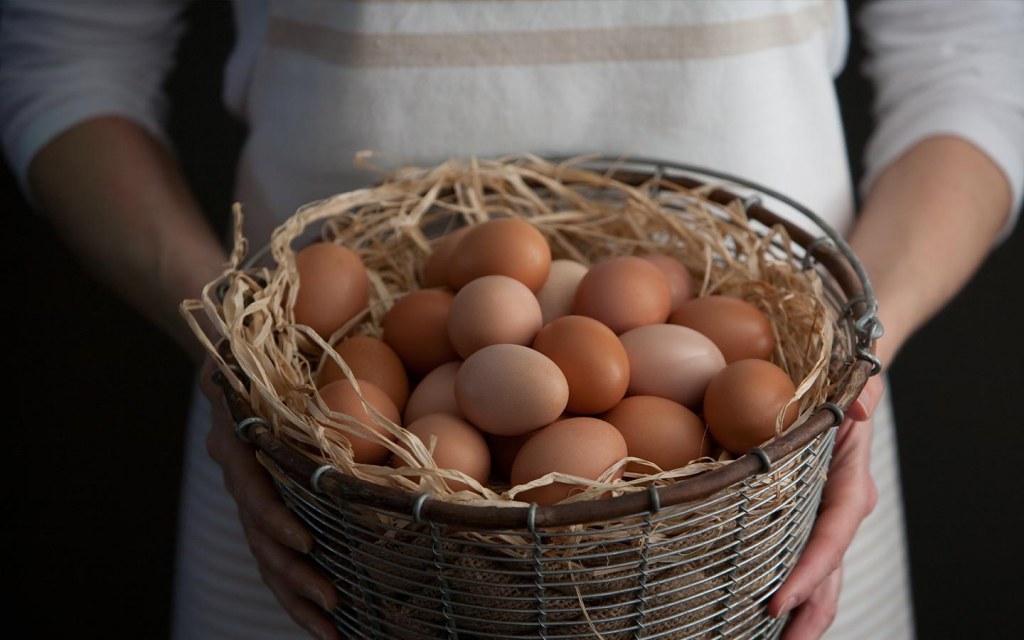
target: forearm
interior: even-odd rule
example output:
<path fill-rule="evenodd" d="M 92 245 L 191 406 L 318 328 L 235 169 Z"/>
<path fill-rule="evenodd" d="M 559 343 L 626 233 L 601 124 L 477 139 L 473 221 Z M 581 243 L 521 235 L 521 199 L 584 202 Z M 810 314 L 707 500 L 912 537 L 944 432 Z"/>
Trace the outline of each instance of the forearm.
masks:
<path fill-rule="evenodd" d="M 41 149 L 29 167 L 29 183 L 44 214 L 51 220 L 56 230 L 93 275 L 179 343 L 194 359 L 202 356 L 200 346 L 177 309 L 183 299 L 199 296 L 202 286 L 221 272 L 226 258 L 223 247 L 203 215 L 171 154 L 145 131 L 127 119 L 113 117 L 90 119 L 65 132 Z"/>
<path fill-rule="evenodd" d="M 850 237 L 851 245 L 867 269 L 879 303 L 879 315 L 886 332 L 877 345 L 877 352 L 884 366 L 889 365 L 905 341 L 951 299 L 969 279 L 987 255 L 1005 222 L 1011 199 L 1009 184 L 1001 170 L 975 147 L 959 138 L 944 136 L 929 138 L 916 145 L 886 169 L 874 183 Z"/>

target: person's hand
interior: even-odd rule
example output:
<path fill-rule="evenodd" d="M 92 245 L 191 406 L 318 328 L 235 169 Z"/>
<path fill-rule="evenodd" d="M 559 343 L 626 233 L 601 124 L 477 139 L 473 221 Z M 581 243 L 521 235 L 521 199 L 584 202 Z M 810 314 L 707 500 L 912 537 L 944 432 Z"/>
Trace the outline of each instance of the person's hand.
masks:
<path fill-rule="evenodd" d="M 337 606 L 337 593 L 327 579 L 319 573 L 305 556 L 313 547 L 313 537 L 287 508 L 274 488 L 268 474 L 255 457 L 253 447 L 237 439 L 222 391 L 211 378 L 214 365 L 208 357 L 202 369 L 202 387 L 213 408 L 213 421 L 206 441 L 209 454 L 222 468 L 225 486 L 237 504 L 240 518 L 250 549 L 257 561 L 261 577 L 293 620 L 318 639 L 340 640 L 340 635 L 323 612 Z"/>
<path fill-rule="evenodd" d="M 841 583 L 843 557 L 863 519 L 872 511 L 877 500 L 877 492 L 869 467 L 872 430 L 871 415 L 881 396 L 883 389 L 880 378 L 876 376 L 870 379 L 860 395 L 850 408 L 837 434 L 829 475 L 824 488 L 818 514 L 808 542 L 794 570 L 769 602 L 769 613 L 777 617 L 793 612 L 782 636 L 782 640 L 802 640 L 817 639 L 827 630 L 835 616 Z"/>

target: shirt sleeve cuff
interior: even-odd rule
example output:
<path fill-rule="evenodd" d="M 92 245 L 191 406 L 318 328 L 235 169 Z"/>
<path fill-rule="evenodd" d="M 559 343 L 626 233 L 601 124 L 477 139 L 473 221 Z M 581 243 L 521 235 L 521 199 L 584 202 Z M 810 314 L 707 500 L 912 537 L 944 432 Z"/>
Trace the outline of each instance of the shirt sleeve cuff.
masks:
<path fill-rule="evenodd" d="M 997 238 L 997 244 L 1003 242 L 1013 231 L 1019 218 L 1024 194 L 1024 162 L 1020 149 L 1024 147 L 1024 127 L 1019 119 L 1003 122 L 984 109 L 960 108 L 952 104 L 944 108 L 933 110 L 926 114 L 904 113 L 887 119 L 884 124 L 873 136 L 866 149 L 866 170 L 860 186 L 861 193 L 866 193 L 884 169 L 918 142 L 932 136 L 945 135 L 958 137 L 972 144 L 989 157 L 1005 176 L 1011 191 L 1011 207 L 1004 225 Z"/>
<path fill-rule="evenodd" d="M 12 172 L 23 193 L 31 206 L 37 207 L 38 203 L 30 187 L 28 176 L 30 166 L 37 153 L 47 144 L 69 129 L 90 119 L 105 116 L 117 116 L 133 121 L 164 144 L 170 144 L 158 118 L 151 110 L 139 107 L 135 108 L 107 96 L 95 96 L 55 105 L 34 115 L 31 121 L 11 136 L 6 145 L 7 159 Z"/>

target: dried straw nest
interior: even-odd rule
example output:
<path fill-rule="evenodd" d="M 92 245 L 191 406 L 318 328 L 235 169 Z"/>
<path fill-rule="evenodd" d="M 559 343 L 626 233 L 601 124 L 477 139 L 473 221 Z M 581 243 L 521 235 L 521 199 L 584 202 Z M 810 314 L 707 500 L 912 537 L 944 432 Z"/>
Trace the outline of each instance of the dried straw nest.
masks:
<path fill-rule="evenodd" d="M 582 489 L 570 501 L 645 489 L 650 483 L 662 484 L 729 462 L 728 456 L 696 462 L 684 468 L 641 477 L 629 475 L 609 483 L 616 466 L 596 482 L 562 476 L 543 479 L 518 487 L 485 487 L 456 471 L 437 468 L 423 443 L 370 408 L 380 426 L 396 435 L 396 441 L 379 440 L 420 471 L 411 473 L 386 466 L 354 463 L 344 433 L 375 433 L 347 416 L 331 414 L 316 393 L 315 372 L 328 359 L 334 359 L 352 380 L 351 373 L 329 344 L 346 335 L 362 333 L 380 337 L 382 317 L 398 297 L 418 287 L 420 271 L 435 238 L 455 228 L 503 216 L 527 219 L 547 237 L 554 258 L 570 258 L 588 265 L 607 256 L 636 254 L 655 250 L 679 258 L 700 285 L 700 295 L 719 293 L 742 298 L 762 309 L 773 323 L 778 345 L 772 359 L 796 382 L 801 417 L 826 399 L 829 389 L 829 363 L 834 335 L 835 311 L 822 302 L 822 284 L 815 270 L 803 270 L 783 227 L 763 228 L 747 219 L 741 201 L 722 206 L 707 198 L 714 185 L 690 189 L 660 178 L 633 185 L 585 167 L 585 157 L 556 163 L 526 154 L 493 160 L 452 160 L 436 166 L 404 168 L 387 174 L 376 186 L 343 193 L 302 207 L 274 231 L 269 247 L 270 266 L 249 267 L 240 206 L 235 208 L 235 247 L 224 274 L 205 288 L 201 300 L 185 300 L 181 310 L 234 389 L 248 399 L 253 412 L 269 421 L 278 437 L 313 458 L 369 482 L 429 493 L 446 500 L 516 506 L 515 493 L 549 481 L 576 482 Z M 294 321 L 292 309 L 297 291 L 294 254 L 312 233 L 355 250 L 366 264 L 371 280 L 370 307 L 326 341 Z M 244 379 L 227 366 L 214 344 L 225 338 Z M 442 478 L 457 478 L 473 488 L 452 493 Z M 201 328 L 204 322 L 213 326 L 213 336 Z"/>

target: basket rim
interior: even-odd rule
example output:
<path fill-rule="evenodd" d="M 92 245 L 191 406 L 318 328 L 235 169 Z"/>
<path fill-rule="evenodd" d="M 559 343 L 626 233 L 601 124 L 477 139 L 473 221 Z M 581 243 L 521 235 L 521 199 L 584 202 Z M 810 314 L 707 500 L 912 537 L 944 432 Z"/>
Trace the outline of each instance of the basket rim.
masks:
<path fill-rule="evenodd" d="M 869 378 L 882 369 L 874 353 L 874 343 L 882 331 L 876 315 L 877 302 L 865 268 L 845 240 L 824 219 L 791 198 L 752 181 L 702 166 L 646 158 L 591 156 L 575 167 L 586 169 L 605 168 L 609 177 L 634 186 L 653 179 L 672 182 L 691 189 L 710 185 L 693 177 L 693 173 L 717 180 L 705 197 L 723 206 L 739 200 L 748 216 L 770 227 L 783 226 L 793 242 L 803 248 L 805 266 L 816 260 L 833 278 L 847 300 L 847 310 L 855 319 L 853 329 L 856 341 L 854 357 L 844 364 L 829 398 L 789 431 L 724 465 L 662 486 L 609 498 L 542 506 L 536 504 L 499 506 L 454 502 L 434 498 L 431 494 L 380 485 L 344 474 L 329 464 L 322 466 L 287 445 L 273 433 L 268 422 L 253 413 L 246 399 L 235 390 L 220 371 L 214 371 L 214 379 L 224 391 L 237 436 L 264 454 L 291 480 L 339 503 L 356 503 L 401 514 L 414 520 L 464 529 L 521 530 L 536 532 L 539 528 L 565 526 L 639 515 L 703 499 L 736 483 L 770 471 L 775 463 L 798 451 L 831 428 L 838 427 Z M 825 235 L 819 236 L 768 209 L 757 197 L 744 199 L 718 183 L 733 183 L 780 201 L 807 218 Z M 233 362 L 226 338 L 217 348 L 235 374 L 245 382 L 245 375 Z M 262 249 L 245 260 L 250 265 L 262 257 Z M 543 158 L 556 164 L 569 158 Z"/>

